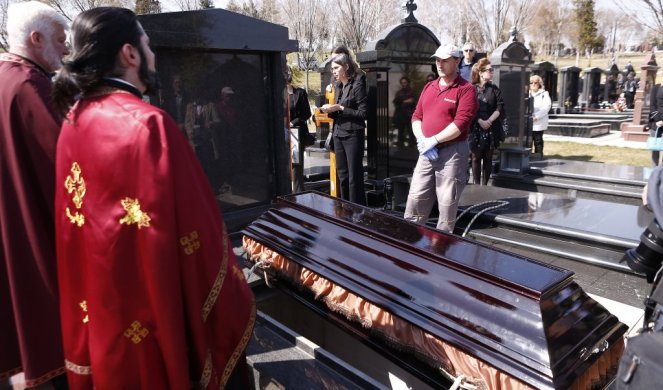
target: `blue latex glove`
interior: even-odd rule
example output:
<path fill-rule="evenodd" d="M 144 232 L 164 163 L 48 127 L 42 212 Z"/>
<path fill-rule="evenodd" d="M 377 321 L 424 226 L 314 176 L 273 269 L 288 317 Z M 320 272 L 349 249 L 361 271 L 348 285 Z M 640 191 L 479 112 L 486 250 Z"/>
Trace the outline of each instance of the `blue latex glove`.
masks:
<path fill-rule="evenodd" d="M 430 150 L 436 147 L 438 144 L 437 140 L 433 137 L 419 137 L 417 140 L 417 147 L 421 155 L 423 155 Z"/>
<path fill-rule="evenodd" d="M 428 151 L 424 153 L 424 156 L 429 159 L 427 160 L 433 161 L 437 161 L 439 158 L 439 154 L 437 148 L 433 148 Z"/>

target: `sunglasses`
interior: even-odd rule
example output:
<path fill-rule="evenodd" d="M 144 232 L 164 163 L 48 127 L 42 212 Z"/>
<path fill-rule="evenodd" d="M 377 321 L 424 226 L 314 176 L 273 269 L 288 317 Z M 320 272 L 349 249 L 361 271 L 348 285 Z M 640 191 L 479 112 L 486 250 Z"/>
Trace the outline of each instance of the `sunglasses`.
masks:
<path fill-rule="evenodd" d="M 493 73 L 494 71 L 494 69 L 492 68 L 485 68 L 487 69 L 483 69 L 482 72 L 488 72 Z"/>
<path fill-rule="evenodd" d="M 538 82 L 534 81 L 533 81 L 529 83 L 531 85 L 538 84 Z"/>
<path fill-rule="evenodd" d="M 462 51 L 467 52 L 474 52 L 474 49 L 465 49 Z"/>

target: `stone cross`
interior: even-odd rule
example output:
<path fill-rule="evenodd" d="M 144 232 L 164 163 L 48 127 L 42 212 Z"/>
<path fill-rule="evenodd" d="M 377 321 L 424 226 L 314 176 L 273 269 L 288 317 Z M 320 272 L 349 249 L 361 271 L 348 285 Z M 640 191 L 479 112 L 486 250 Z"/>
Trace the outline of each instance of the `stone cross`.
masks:
<path fill-rule="evenodd" d="M 516 26 L 513 26 L 510 30 L 509 35 L 510 33 L 511 38 L 509 42 L 518 42 L 518 39 L 517 39 L 519 31 L 517 30 Z"/>
<path fill-rule="evenodd" d="M 414 0 L 407 0 L 403 6 L 402 8 L 409 14 L 405 17 L 406 18 L 401 19 L 401 23 L 418 23 L 418 20 L 414 17 L 413 12 L 417 9 L 417 5 L 414 2 Z"/>

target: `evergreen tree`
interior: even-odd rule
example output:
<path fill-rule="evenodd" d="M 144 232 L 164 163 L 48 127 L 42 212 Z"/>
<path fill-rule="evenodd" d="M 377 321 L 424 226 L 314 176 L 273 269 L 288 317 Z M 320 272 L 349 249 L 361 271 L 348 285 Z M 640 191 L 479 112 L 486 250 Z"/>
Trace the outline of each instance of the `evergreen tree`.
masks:
<path fill-rule="evenodd" d="M 597 49 L 600 45 L 595 17 L 595 0 L 574 0 L 575 9 L 576 13 L 575 17 L 578 29 L 577 40 L 578 49 L 582 52 L 589 54 L 593 49 Z"/>
<path fill-rule="evenodd" d="M 136 0 L 135 7 L 135 14 L 153 14 L 162 12 L 161 6 L 159 0 Z"/>
<path fill-rule="evenodd" d="M 214 8 L 213 0 L 199 0 L 199 8 L 202 9 L 209 9 Z"/>

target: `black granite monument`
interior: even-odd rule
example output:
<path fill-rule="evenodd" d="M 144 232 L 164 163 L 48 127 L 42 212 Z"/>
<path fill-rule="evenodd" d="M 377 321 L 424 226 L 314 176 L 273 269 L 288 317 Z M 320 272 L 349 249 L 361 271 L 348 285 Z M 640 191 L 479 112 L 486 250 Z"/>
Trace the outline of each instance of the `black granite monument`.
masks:
<path fill-rule="evenodd" d="M 397 96 L 401 87 L 403 77 L 408 78 L 415 104 L 423 87 L 427 81 L 427 76 L 433 72 L 434 62 L 431 56 L 440 44 L 435 35 L 426 27 L 418 23 L 413 13 L 417 6 L 411 1 L 405 5 L 409 15 L 401 20 L 401 24 L 383 31 L 374 41 L 368 43 L 365 50 L 357 55 L 357 59 L 366 73 L 369 102 L 369 114 L 367 120 L 367 150 L 369 179 L 381 179 L 398 174 L 411 174 L 418 157 L 416 142 L 410 128 L 405 128 L 399 124 L 399 109 Z"/>
<path fill-rule="evenodd" d="M 544 84 L 544 88 L 549 94 L 553 102 L 557 100 L 558 98 L 557 88 L 558 70 L 553 63 L 546 61 L 542 61 L 536 63 L 531 66 L 531 73 L 534 75 L 538 75 L 543 78 Z"/>
<path fill-rule="evenodd" d="M 212 186 L 231 232 L 237 230 L 261 213 L 274 197 L 290 192 L 288 147 L 283 128 L 284 109 L 282 92 L 285 86 L 282 65 L 285 53 L 296 50 L 296 43 L 288 38 L 287 28 L 220 9 L 143 15 L 138 18 L 148 35 L 156 57 L 162 88 L 158 96 L 150 96 L 150 101 L 166 110 L 173 116 L 195 150 Z"/>
<path fill-rule="evenodd" d="M 583 70 L 584 78 L 582 97 L 583 103 L 590 109 L 595 109 L 599 108 L 599 103 L 601 96 L 601 84 L 600 84 L 602 73 L 598 67 L 590 67 Z"/>
<path fill-rule="evenodd" d="M 573 66 L 560 68 L 561 77 L 560 84 L 559 104 L 562 113 L 572 113 L 577 112 L 575 108 L 578 104 L 578 99 L 580 90 L 579 83 L 580 68 Z"/>
<path fill-rule="evenodd" d="M 532 125 L 531 120 L 531 110 L 528 100 L 528 91 L 530 72 L 530 67 L 533 63 L 531 54 L 525 45 L 517 40 L 517 31 L 514 27 L 511 32 L 511 39 L 497 47 L 490 58 L 491 63 L 495 69 L 494 82 L 501 90 L 504 97 L 505 110 L 509 125 L 509 132 L 504 147 L 500 148 L 500 174 L 515 175 L 523 175 L 529 164 L 529 145 Z"/>

